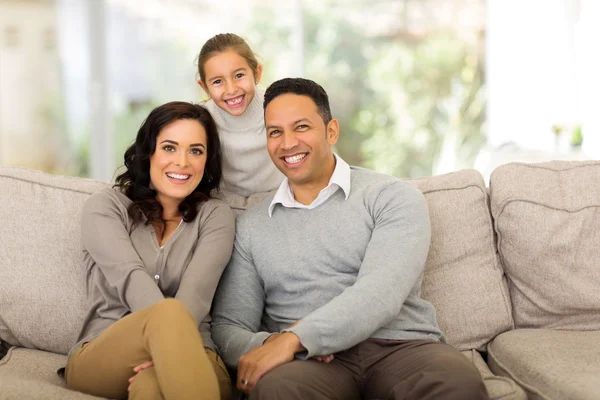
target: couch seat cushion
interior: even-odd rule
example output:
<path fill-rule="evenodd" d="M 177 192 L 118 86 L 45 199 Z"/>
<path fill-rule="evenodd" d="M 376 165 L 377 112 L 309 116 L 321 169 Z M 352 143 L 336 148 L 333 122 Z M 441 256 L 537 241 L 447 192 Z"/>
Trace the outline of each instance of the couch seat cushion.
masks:
<path fill-rule="evenodd" d="M 474 349 L 485 350 L 485 345 L 498 334 L 512 328 L 513 323 L 507 285 L 496 250 L 494 233 L 485 184 L 480 173 L 474 170 L 463 170 L 443 175 L 407 180 L 422 191 L 427 202 L 430 215 L 432 235 L 422 286 L 422 296 L 434 304 L 437 314 L 437 320 L 449 343 L 461 351 Z"/>
<path fill-rule="evenodd" d="M 12 347 L 4 358 L 0 359 L 0 398 L 4 400 L 19 400 L 23 399 L 40 400 L 97 400 L 101 398 L 66 389 L 65 381 L 56 374 L 56 370 L 64 366 L 67 360 L 67 356 L 50 353 L 44 351 Z"/>
<path fill-rule="evenodd" d="M 506 377 L 494 375 L 491 371 L 479 352 L 473 350 L 460 352 L 473 363 L 481 375 L 490 398 L 490 400 L 527 400 L 527 396 L 523 389 L 511 379 Z"/>
<path fill-rule="evenodd" d="M 496 169 L 490 178 L 491 207 L 498 236 L 498 249 L 508 280 L 516 328 L 541 328 L 571 330 L 600 330 L 600 161 L 573 162 L 553 161 L 539 164 L 507 164 Z"/>
<path fill-rule="evenodd" d="M 492 371 L 498 375 L 511 377 L 527 391 L 530 399 L 550 399 L 595 400 L 600 399 L 600 331 L 560 331 L 541 329 L 517 329 L 500 335 L 492 341 L 488 347 L 488 362 Z"/>

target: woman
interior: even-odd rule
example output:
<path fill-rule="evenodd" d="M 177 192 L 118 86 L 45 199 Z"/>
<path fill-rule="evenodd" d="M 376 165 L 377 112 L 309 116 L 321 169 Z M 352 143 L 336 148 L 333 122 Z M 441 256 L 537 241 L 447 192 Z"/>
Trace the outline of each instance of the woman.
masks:
<path fill-rule="evenodd" d="M 220 277 L 231 255 L 235 226 L 234 216 L 226 204 L 210 197 L 211 190 L 219 187 L 221 176 L 221 150 L 215 123 L 204 107 L 183 102 L 171 102 L 154 109 L 142 125 L 133 144 L 124 154 L 125 172 L 117 177 L 115 186 L 92 195 L 83 206 L 81 228 L 90 308 L 85 318 L 78 342 L 70 351 L 65 376 L 68 388 L 103 397 L 141 399 L 208 399 L 229 398 L 231 389 L 229 377 L 210 337 L 209 309 Z"/>

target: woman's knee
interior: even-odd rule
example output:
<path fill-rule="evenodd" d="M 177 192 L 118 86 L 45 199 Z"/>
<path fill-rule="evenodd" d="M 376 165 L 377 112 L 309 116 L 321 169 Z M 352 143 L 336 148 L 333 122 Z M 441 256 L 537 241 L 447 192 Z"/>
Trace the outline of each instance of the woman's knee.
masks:
<path fill-rule="evenodd" d="M 152 318 L 158 318 L 158 319 L 172 322 L 176 322 L 182 320 L 193 320 L 192 314 L 188 311 L 186 307 L 180 300 L 172 298 L 168 298 L 160 301 L 152 306 L 151 312 Z"/>

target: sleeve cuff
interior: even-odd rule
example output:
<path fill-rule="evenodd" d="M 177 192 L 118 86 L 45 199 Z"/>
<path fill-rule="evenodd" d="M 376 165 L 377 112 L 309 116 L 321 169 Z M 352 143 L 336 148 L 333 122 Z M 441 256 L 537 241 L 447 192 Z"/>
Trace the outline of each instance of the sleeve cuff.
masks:
<path fill-rule="evenodd" d="M 282 332 L 292 332 L 298 336 L 302 345 L 307 351 L 300 353 L 296 353 L 296 357 L 304 360 L 315 356 L 322 355 L 322 347 L 318 339 L 318 335 L 316 334 L 314 329 L 310 329 L 310 327 L 301 322 L 293 327 L 282 330 Z"/>

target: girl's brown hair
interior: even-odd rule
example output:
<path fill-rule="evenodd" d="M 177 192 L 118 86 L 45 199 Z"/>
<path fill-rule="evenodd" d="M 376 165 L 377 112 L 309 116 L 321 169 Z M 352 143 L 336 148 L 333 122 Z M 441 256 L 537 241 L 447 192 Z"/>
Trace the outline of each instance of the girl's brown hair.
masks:
<path fill-rule="evenodd" d="M 245 59 L 253 72 L 254 77 L 256 78 L 259 64 L 257 60 L 256 56 L 247 43 L 242 37 L 232 33 L 226 33 L 222 34 L 218 34 L 209 39 L 202 47 L 198 56 L 198 71 L 201 81 L 206 85 L 206 78 L 204 68 L 207 61 L 214 56 L 225 51 L 232 50 Z"/>

